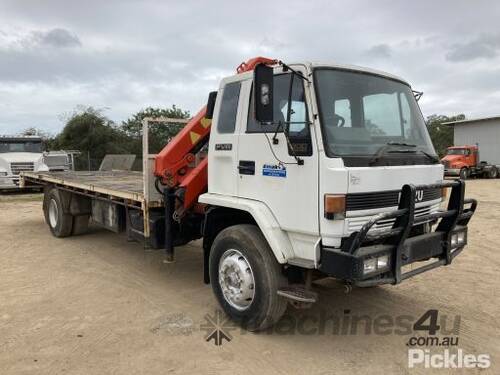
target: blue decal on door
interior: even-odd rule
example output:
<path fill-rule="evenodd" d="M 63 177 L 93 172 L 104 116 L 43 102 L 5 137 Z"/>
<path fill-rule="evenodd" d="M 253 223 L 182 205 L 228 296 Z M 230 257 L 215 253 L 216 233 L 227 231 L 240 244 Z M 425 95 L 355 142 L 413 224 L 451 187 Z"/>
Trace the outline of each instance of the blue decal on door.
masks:
<path fill-rule="evenodd" d="M 286 178 L 286 168 L 284 165 L 278 164 L 279 165 L 264 164 L 262 170 L 262 175 L 264 176 L 277 177 L 281 177 Z"/>

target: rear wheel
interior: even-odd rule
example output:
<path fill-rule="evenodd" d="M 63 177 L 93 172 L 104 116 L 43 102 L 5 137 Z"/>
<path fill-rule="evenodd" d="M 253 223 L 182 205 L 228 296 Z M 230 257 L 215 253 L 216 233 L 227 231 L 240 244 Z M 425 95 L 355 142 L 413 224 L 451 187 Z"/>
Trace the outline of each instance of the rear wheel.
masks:
<path fill-rule="evenodd" d="M 48 196 L 46 198 L 46 204 L 44 208 L 45 219 L 52 233 L 56 237 L 66 237 L 72 234 L 73 220 L 73 216 L 64 212 L 61 194 L 58 189 L 53 189 L 48 192 Z"/>
<path fill-rule="evenodd" d="M 233 226 L 225 229 L 218 234 L 211 248 L 209 263 L 211 285 L 218 302 L 229 317 L 250 331 L 262 330 L 276 323 L 283 316 L 288 302 L 277 294 L 278 289 L 286 285 L 287 281 L 267 242 L 258 228 L 253 225 L 242 224 Z"/>
<path fill-rule="evenodd" d="M 469 177 L 469 170 L 466 168 L 462 168 L 460 171 L 460 179 L 465 180 Z"/>
<path fill-rule="evenodd" d="M 498 170 L 494 167 L 492 167 L 489 171 L 487 176 L 489 177 L 487 178 L 493 179 L 498 177 Z"/>

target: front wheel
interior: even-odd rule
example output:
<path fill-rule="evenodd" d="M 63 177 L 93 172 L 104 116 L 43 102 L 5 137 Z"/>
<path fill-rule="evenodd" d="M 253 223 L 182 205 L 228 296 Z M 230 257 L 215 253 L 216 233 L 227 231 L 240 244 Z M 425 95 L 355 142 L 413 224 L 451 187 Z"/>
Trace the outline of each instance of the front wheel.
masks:
<path fill-rule="evenodd" d="M 252 225 L 242 224 L 226 228 L 218 234 L 212 246 L 209 261 L 210 278 L 213 291 L 219 303 L 227 315 L 246 329 L 253 331 L 262 330 L 271 326 L 279 320 L 286 310 L 287 300 L 277 295 L 278 289 L 286 285 L 286 279 L 267 242 L 258 227 Z"/>

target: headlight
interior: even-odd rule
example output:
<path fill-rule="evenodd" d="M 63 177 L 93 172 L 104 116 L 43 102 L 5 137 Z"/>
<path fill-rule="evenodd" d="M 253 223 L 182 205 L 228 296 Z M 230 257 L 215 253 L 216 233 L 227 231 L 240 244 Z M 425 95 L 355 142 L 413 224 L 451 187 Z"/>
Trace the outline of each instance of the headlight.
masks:
<path fill-rule="evenodd" d="M 465 245 L 466 240 L 466 236 L 465 231 L 459 231 L 451 234 L 450 241 L 450 245 L 452 249 L 458 247 Z"/>
<path fill-rule="evenodd" d="M 451 247 L 453 248 L 457 246 L 458 242 L 458 235 L 457 233 L 453 233 L 451 236 Z"/>
<path fill-rule="evenodd" d="M 43 164 L 40 164 L 36 170 L 38 172 L 46 172 L 50 170 L 48 166 L 47 165 L 42 163 Z"/>
<path fill-rule="evenodd" d="M 365 274 L 370 273 L 376 271 L 377 267 L 377 258 L 373 258 L 369 259 L 366 259 L 364 262 L 364 269 L 363 273 Z"/>
<path fill-rule="evenodd" d="M 0 171 L 0 176 L 7 176 L 7 172 L 5 171 Z"/>
<path fill-rule="evenodd" d="M 389 254 L 385 254 L 377 257 L 369 258 L 364 260 L 363 265 L 363 274 L 365 275 L 376 271 L 380 271 L 387 270 L 389 267 L 390 259 Z"/>
<path fill-rule="evenodd" d="M 389 263 L 389 255 L 384 255 L 377 258 L 377 269 L 380 269 L 388 267 Z"/>

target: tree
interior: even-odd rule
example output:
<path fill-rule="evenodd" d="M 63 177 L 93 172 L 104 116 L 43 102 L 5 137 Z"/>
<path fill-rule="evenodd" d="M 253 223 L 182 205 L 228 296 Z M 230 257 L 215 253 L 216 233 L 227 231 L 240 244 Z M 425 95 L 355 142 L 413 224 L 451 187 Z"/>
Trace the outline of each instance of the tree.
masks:
<path fill-rule="evenodd" d="M 90 107 L 76 109 L 68 118 L 67 122 L 63 130 L 56 138 L 53 147 L 60 149 L 73 150 L 77 150 L 81 151 L 83 159 L 87 158 L 91 160 L 90 169 L 95 169 L 106 154 L 112 154 L 129 153 L 130 142 L 126 135 L 115 126 L 113 122 L 103 115 L 101 110 Z"/>
<path fill-rule="evenodd" d="M 426 118 L 426 123 L 431 139 L 438 154 L 441 157 L 445 155 L 447 147 L 453 145 L 453 127 L 446 125 L 442 124 L 446 122 L 464 120 L 466 115 L 460 114 L 454 116 L 450 116 L 434 114 Z"/>
<path fill-rule="evenodd" d="M 140 155 L 142 151 L 142 119 L 149 117 L 153 118 L 164 117 L 182 119 L 186 119 L 190 117 L 189 111 L 185 111 L 173 105 L 171 108 L 155 108 L 149 107 L 138 112 L 121 124 L 120 129 L 128 136 L 134 139 L 132 149 L 134 153 Z M 168 124 L 156 123 L 150 126 L 149 137 L 149 149 L 150 153 L 157 153 L 183 128 L 184 124 Z"/>

